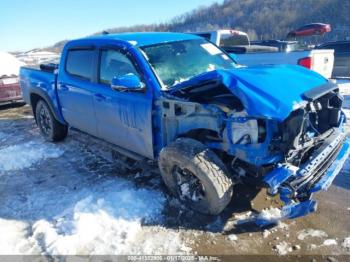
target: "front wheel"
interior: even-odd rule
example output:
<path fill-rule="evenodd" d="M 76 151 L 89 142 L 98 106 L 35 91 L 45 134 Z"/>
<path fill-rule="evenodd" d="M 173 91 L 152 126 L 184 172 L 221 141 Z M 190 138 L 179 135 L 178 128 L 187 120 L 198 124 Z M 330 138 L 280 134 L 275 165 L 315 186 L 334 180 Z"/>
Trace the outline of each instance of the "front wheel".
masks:
<path fill-rule="evenodd" d="M 231 199 L 232 195 L 232 181 L 227 175 L 227 171 L 225 166 L 216 154 L 203 144 L 193 139 L 185 138 L 179 138 L 161 151 L 159 159 L 159 167 L 164 181 L 171 192 L 190 208 L 202 213 L 214 215 L 218 214 L 227 206 Z"/>
<path fill-rule="evenodd" d="M 53 142 L 57 142 L 62 140 L 67 136 L 68 130 L 67 126 L 60 123 L 56 120 L 47 103 L 42 100 L 41 100 L 36 104 L 35 111 L 36 121 L 41 133 L 47 141 Z"/>

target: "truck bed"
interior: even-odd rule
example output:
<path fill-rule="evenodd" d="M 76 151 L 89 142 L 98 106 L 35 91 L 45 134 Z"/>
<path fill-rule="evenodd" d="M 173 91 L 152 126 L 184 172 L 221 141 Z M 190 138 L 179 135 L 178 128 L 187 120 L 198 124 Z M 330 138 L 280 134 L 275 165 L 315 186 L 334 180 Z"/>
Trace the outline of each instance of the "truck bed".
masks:
<path fill-rule="evenodd" d="M 21 67 L 20 72 L 20 79 L 19 79 L 24 101 L 31 106 L 35 101 L 35 96 L 36 94 L 43 98 L 52 110 L 57 120 L 62 123 L 65 123 L 60 110 L 56 86 L 57 88 L 57 74 L 54 69 L 44 68 L 42 66 L 38 68 L 26 67 Z"/>
<path fill-rule="evenodd" d="M 262 52 L 254 53 L 236 54 L 236 59 L 239 64 L 250 66 L 254 65 L 275 64 L 297 64 L 299 59 L 307 57 L 312 57 L 313 62 L 311 69 L 322 75 L 327 78 L 331 78 L 333 68 L 334 60 L 334 50 L 330 50 L 307 50 L 303 51 L 283 52 Z"/>
<path fill-rule="evenodd" d="M 56 94 L 56 87 L 55 89 L 57 76 L 55 73 L 41 70 L 40 68 L 25 67 L 21 67 L 20 72 L 20 82 L 24 99 L 26 103 L 31 104 L 29 94 L 29 90 L 34 89 L 40 92 L 39 90 L 46 92 L 47 94 L 55 96 Z"/>

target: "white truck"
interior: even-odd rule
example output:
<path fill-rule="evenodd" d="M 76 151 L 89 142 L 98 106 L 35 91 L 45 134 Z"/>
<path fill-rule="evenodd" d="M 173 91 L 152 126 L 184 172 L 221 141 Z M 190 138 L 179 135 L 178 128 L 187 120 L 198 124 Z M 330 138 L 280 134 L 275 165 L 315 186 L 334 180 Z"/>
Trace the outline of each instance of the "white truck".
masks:
<path fill-rule="evenodd" d="M 281 49 L 276 46 L 271 46 L 251 45 L 249 37 L 246 33 L 236 30 L 215 30 L 217 31 L 197 32 L 195 34 L 207 39 L 231 54 L 235 54 L 235 60 L 240 64 L 249 66 L 253 65 L 272 64 L 297 64 L 305 67 L 317 72 L 327 78 L 331 78 L 334 62 L 334 50 L 330 49 L 314 49 L 300 48 L 288 51 L 278 51 Z"/>

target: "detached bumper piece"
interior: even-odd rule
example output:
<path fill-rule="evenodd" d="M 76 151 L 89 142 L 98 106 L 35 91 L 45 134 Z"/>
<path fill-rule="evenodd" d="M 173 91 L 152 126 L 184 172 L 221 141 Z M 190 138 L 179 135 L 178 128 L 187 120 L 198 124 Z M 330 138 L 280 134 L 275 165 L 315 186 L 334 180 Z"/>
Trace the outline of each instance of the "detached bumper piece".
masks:
<path fill-rule="evenodd" d="M 339 173 L 350 153 L 350 139 L 345 137 L 345 133 L 336 130 L 313 154 L 308 162 L 299 167 L 299 168 L 288 164 L 279 166 L 273 170 L 264 177 L 264 182 L 267 186 L 270 194 L 280 194 L 280 199 L 286 204 L 281 210 L 281 216 L 279 220 L 297 218 L 316 211 L 317 207 L 316 201 L 311 199 L 313 193 L 323 190 L 327 190 L 335 178 Z M 259 219 L 256 221 L 259 226 L 265 226 L 277 222 Z"/>

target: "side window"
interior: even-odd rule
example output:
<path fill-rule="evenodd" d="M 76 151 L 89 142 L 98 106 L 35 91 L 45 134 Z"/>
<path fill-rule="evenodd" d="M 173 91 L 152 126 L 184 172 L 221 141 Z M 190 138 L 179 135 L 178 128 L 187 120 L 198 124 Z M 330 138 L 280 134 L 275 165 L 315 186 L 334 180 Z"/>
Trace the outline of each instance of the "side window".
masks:
<path fill-rule="evenodd" d="M 105 84 L 111 84 L 113 77 L 120 77 L 125 75 L 132 74 L 139 76 L 139 75 L 134 65 L 130 59 L 124 54 L 118 51 L 114 50 L 102 50 L 101 52 L 100 61 L 99 82 Z"/>
<path fill-rule="evenodd" d="M 71 75 L 74 76 L 87 80 L 91 80 L 92 76 L 93 68 L 93 60 L 94 50 L 88 49 L 79 49 L 75 50 L 69 50 L 67 55 L 66 66 L 66 72 Z"/>

